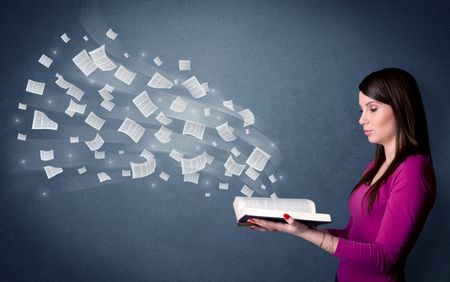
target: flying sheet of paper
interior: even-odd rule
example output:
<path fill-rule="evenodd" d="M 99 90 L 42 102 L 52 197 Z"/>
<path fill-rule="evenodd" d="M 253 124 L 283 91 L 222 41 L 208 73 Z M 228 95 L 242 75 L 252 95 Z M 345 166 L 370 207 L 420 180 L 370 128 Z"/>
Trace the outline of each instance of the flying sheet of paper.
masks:
<path fill-rule="evenodd" d="M 189 159 L 182 158 L 181 161 L 182 174 L 189 174 L 198 172 L 204 169 L 206 165 L 206 157 L 203 153 L 193 158 Z"/>
<path fill-rule="evenodd" d="M 94 50 L 89 52 L 89 56 L 90 55 L 93 62 L 97 67 L 103 71 L 108 71 L 113 70 L 117 67 L 111 59 L 107 56 L 105 48 L 105 44 L 103 44 L 103 45 Z"/>
<path fill-rule="evenodd" d="M 27 136 L 26 134 L 18 133 L 17 140 L 22 141 L 26 141 L 27 137 Z"/>
<path fill-rule="evenodd" d="M 60 88 L 65 89 L 69 89 L 69 87 L 73 85 L 72 83 L 68 82 L 65 80 L 64 80 L 63 76 L 57 73 L 56 75 L 57 79 L 55 82 Z"/>
<path fill-rule="evenodd" d="M 211 110 L 208 106 L 208 108 L 204 108 L 204 115 L 205 117 L 209 117 L 211 114 Z"/>
<path fill-rule="evenodd" d="M 190 60 L 179 60 L 179 70 L 182 71 L 189 71 L 191 69 L 190 64 Z"/>
<path fill-rule="evenodd" d="M 49 68 L 53 61 L 53 60 L 44 54 L 42 54 L 38 61 L 41 64 L 47 68 Z"/>
<path fill-rule="evenodd" d="M 263 184 L 261 184 L 260 188 L 265 189 L 266 189 L 266 186 Z"/>
<path fill-rule="evenodd" d="M 145 128 L 140 125 L 136 122 L 127 117 L 125 119 L 118 130 L 120 132 L 124 133 L 130 137 L 135 143 L 137 143 L 143 135 L 145 131 Z"/>
<path fill-rule="evenodd" d="M 112 40 L 116 40 L 114 39 L 119 35 L 115 32 L 114 32 L 110 27 L 106 33 L 106 36 Z"/>
<path fill-rule="evenodd" d="M 23 110 L 27 110 L 27 104 L 21 103 L 19 101 L 18 108 L 18 109 Z"/>
<path fill-rule="evenodd" d="M 105 84 L 105 86 L 101 89 L 97 91 L 104 100 L 113 100 L 114 98 L 114 96 L 110 93 L 114 91 L 114 87 L 110 86 L 109 84 Z"/>
<path fill-rule="evenodd" d="M 190 182 L 196 184 L 198 184 L 199 178 L 199 174 L 197 173 L 193 173 L 191 174 L 185 174 L 184 177 L 183 181 L 186 182 Z"/>
<path fill-rule="evenodd" d="M 85 49 L 82 50 L 82 51 L 75 56 L 72 60 L 78 68 L 82 71 L 85 76 L 88 76 L 97 69 L 97 67 L 94 63 L 89 55 Z"/>
<path fill-rule="evenodd" d="M 154 154 L 149 151 L 145 149 L 143 149 L 142 153 L 141 151 L 140 157 L 142 157 L 146 159 L 148 161 L 152 160 L 153 158 L 154 160 Z"/>
<path fill-rule="evenodd" d="M 232 111 L 235 111 L 233 101 L 231 100 L 227 100 L 229 101 L 224 101 L 223 104 L 225 107 Z"/>
<path fill-rule="evenodd" d="M 159 56 L 158 56 L 154 58 L 153 61 L 158 67 L 162 65 L 163 63 L 161 59 L 160 60 Z"/>
<path fill-rule="evenodd" d="M 229 188 L 229 183 L 219 183 L 219 189 L 226 190 L 230 189 Z"/>
<path fill-rule="evenodd" d="M 105 120 L 97 116 L 94 112 L 90 112 L 90 113 L 86 119 L 85 122 L 86 123 L 98 131 L 100 131 L 105 122 Z"/>
<path fill-rule="evenodd" d="M 211 146 L 217 147 L 218 146 L 217 142 L 213 141 L 211 144 L 213 145 Z"/>
<path fill-rule="evenodd" d="M 171 141 L 172 130 L 168 129 L 162 125 L 160 128 L 154 135 L 161 143 L 167 143 Z"/>
<path fill-rule="evenodd" d="M 211 193 L 209 192 L 205 192 L 205 197 L 209 198 L 210 196 L 211 198 Z"/>
<path fill-rule="evenodd" d="M 120 155 L 124 154 L 124 150 L 118 150 L 118 154 Z"/>
<path fill-rule="evenodd" d="M 67 107 L 66 112 L 84 114 L 86 106 L 85 104 L 79 104 L 75 102 L 71 99 L 68 108 Z M 72 115 L 73 117 L 73 114 Z"/>
<path fill-rule="evenodd" d="M 273 183 L 275 183 L 277 181 L 276 177 L 272 174 L 269 176 L 269 180 Z"/>
<path fill-rule="evenodd" d="M 157 72 L 155 72 L 155 73 L 152 77 L 147 84 L 149 86 L 153 88 L 160 89 L 171 89 L 174 85 L 171 81 L 163 76 Z"/>
<path fill-rule="evenodd" d="M 158 110 L 158 107 L 153 103 L 149 97 L 147 92 L 145 90 L 142 92 L 132 100 L 135 105 L 138 109 L 146 118 L 150 116 L 153 113 Z"/>
<path fill-rule="evenodd" d="M 60 37 L 64 43 L 68 43 L 70 40 L 69 36 L 65 33 L 60 36 Z"/>
<path fill-rule="evenodd" d="M 103 100 L 100 105 L 102 107 L 107 110 L 111 112 L 113 109 L 115 105 L 114 102 L 113 102 L 109 100 Z"/>
<path fill-rule="evenodd" d="M 246 196 L 248 197 L 252 197 L 252 196 L 254 192 L 255 191 L 251 189 L 246 185 L 244 185 L 240 192 Z"/>
<path fill-rule="evenodd" d="M 85 143 L 91 151 L 96 151 L 100 149 L 103 146 L 104 142 L 103 138 L 97 133 L 93 140 L 89 141 L 85 141 Z"/>
<path fill-rule="evenodd" d="M 40 150 L 40 157 L 41 161 L 49 161 L 54 159 L 54 151 L 52 150 L 47 150 L 49 151 L 44 150 Z"/>
<path fill-rule="evenodd" d="M 234 128 L 228 125 L 228 122 L 225 122 L 225 123 L 217 127 L 216 128 L 217 131 L 219 135 L 224 141 L 229 142 L 236 140 L 236 136 L 233 134 L 234 130 Z"/>
<path fill-rule="evenodd" d="M 79 101 L 80 101 L 83 96 L 85 93 L 85 92 L 74 85 L 69 85 L 71 86 L 67 89 L 66 94 L 73 97 Z"/>
<path fill-rule="evenodd" d="M 131 176 L 131 170 L 122 170 L 121 174 L 122 174 L 123 177 L 127 177 Z"/>
<path fill-rule="evenodd" d="M 258 178 L 260 174 L 254 169 L 252 167 L 248 167 L 248 168 L 245 172 L 245 173 L 248 177 L 254 181 Z"/>
<path fill-rule="evenodd" d="M 191 121 L 187 120 L 186 119 L 185 124 L 182 133 L 182 135 L 190 135 L 202 141 L 205 130 L 205 125 Z"/>
<path fill-rule="evenodd" d="M 71 144 L 78 143 L 79 143 L 79 137 L 77 136 L 73 136 L 75 137 L 69 137 L 69 140 Z"/>
<path fill-rule="evenodd" d="M 27 92 L 39 95 L 43 95 L 44 90 L 45 86 L 45 83 L 34 81 L 30 79 L 28 79 L 26 90 Z"/>
<path fill-rule="evenodd" d="M 168 180 L 170 177 L 170 175 L 166 173 L 163 171 L 162 171 L 159 176 L 159 177 L 165 181 L 169 181 Z"/>
<path fill-rule="evenodd" d="M 132 173 L 132 177 L 133 179 L 138 178 L 140 178 L 148 176 L 154 172 L 156 168 L 156 162 L 155 158 L 150 160 L 143 163 L 138 163 L 130 162 L 131 169 Z"/>
<path fill-rule="evenodd" d="M 206 163 L 210 165 L 214 161 L 215 157 L 211 155 L 210 155 L 205 151 L 204 150 L 203 155 L 204 155 L 206 159 Z"/>
<path fill-rule="evenodd" d="M 276 194 L 277 193 L 272 193 L 270 196 L 270 198 L 274 199 L 278 198 Z"/>
<path fill-rule="evenodd" d="M 136 75 L 136 74 L 128 70 L 124 67 L 121 64 L 114 74 L 115 77 L 128 85 L 130 85 L 134 79 Z"/>
<path fill-rule="evenodd" d="M 32 127 L 33 130 L 58 130 L 58 123 L 52 120 L 44 113 L 40 111 L 36 110 L 34 110 L 34 114 L 33 118 Z"/>
<path fill-rule="evenodd" d="M 63 171 L 64 170 L 60 167 L 46 166 L 44 166 L 44 170 L 48 179 L 49 179 L 57 175 L 62 173 Z"/>
<path fill-rule="evenodd" d="M 83 39 L 84 41 L 88 41 L 90 39 L 85 35 L 84 34 Z"/>
<path fill-rule="evenodd" d="M 250 133 L 250 129 L 246 128 L 245 131 L 245 132 L 248 136 Z"/>
<path fill-rule="evenodd" d="M 169 125 L 172 121 L 173 120 L 169 118 L 162 112 L 160 112 L 155 119 L 159 122 L 164 125 Z"/>
<path fill-rule="evenodd" d="M 230 173 L 234 175 L 240 176 L 245 168 L 247 166 L 244 164 L 240 164 L 235 161 L 234 160 L 232 156 L 230 155 L 224 165 L 225 169 Z"/>
<path fill-rule="evenodd" d="M 204 82 L 200 84 L 202 85 L 201 86 L 204 92 L 208 92 L 209 90 L 208 82 Z"/>
<path fill-rule="evenodd" d="M 259 171 L 263 171 L 267 163 L 271 156 L 272 155 L 270 155 L 259 148 L 255 147 L 250 155 L 246 161 L 247 164 L 255 169 Z"/>
<path fill-rule="evenodd" d="M 239 115 L 243 118 L 244 122 L 243 127 L 245 127 L 254 124 L 255 120 L 253 113 L 248 109 L 244 109 L 244 110 L 238 112 Z"/>
<path fill-rule="evenodd" d="M 125 53 L 123 54 L 125 58 L 129 58 L 130 56 L 127 52 L 123 52 Z"/>
<path fill-rule="evenodd" d="M 99 172 L 101 173 L 97 173 L 97 176 L 99 180 L 99 182 L 103 182 L 106 181 L 111 180 L 111 177 L 105 172 Z"/>
<path fill-rule="evenodd" d="M 170 110 L 180 113 L 185 111 L 187 107 L 188 103 L 189 102 L 184 101 L 181 97 L 177 96 L 176 99 L 175 98 L 171 104 L 170 109 Z"/>
<path fill-rule="evenodd" d="M 235 147 L 234 146 L 231 150 L 231 153 L 236 157 L 237 157 L 241 154 L 239 150 Z"/>
<path fill-rule="evenodd" d="M 80 175 L 86 173 L 87 171 L 86 167 L 84 166 L 82 167 L 77 169 L 77 170 Z"/>
<path fill-rule="evenodd" d="M 192 77 L 188 79 L 182 83 L 180 84 L 183 86 L 187 89 L 192 96 L 193 97 L 197 99 L 202 97 L 206 95 L 206 93 L 201 86 L 199 82 L 195 76 L 192 76 Z"/>
<path fill-rule="evenodd" d="M 184 157 L 184 153 L 183 155 L 182 153 L 177 151 L 176 149 L 172 149 L 169 155 L 170 157 L 178 162 L 182 161 L 180 160 Z"/>
<path fill-rule="evenodd" d="M 106 156 L 105 151 L 95 151 L 94 154 L 94 158 L 97 159 L 105 159 Z"/>

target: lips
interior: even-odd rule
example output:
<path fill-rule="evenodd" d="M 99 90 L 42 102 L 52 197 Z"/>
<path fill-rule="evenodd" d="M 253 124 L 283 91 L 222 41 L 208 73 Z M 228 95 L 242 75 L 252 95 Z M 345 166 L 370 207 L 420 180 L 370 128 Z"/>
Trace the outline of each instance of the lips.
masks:
<path fill-rule="evenodd" d="M 371 130 L 364 130 L 364 134 L 367 135 L 368 135 L 373 131 Z"/>

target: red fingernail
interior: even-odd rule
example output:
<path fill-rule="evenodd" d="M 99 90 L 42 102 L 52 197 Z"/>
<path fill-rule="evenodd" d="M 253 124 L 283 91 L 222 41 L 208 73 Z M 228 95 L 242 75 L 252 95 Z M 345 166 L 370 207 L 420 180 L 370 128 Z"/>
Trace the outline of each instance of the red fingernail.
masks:
<path fill-rule="evenodd" d="M 285 213 L 284 215 L 284 219 L 286 219 L 287 220 L 290 216 L 289 215 Z"/>

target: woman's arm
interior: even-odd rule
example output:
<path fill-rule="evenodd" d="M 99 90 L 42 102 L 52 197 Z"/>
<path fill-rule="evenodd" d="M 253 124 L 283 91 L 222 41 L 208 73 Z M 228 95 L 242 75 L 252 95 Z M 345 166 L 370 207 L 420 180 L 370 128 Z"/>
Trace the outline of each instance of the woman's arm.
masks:
<path fill-rule="evenodd" d="M 269 221 L 260 219 L 253 218 L 248 220 L 248 222 L 254 224 L 249 227 L 254 230 L 263 231 L 277 231 L 291 234 L 302 238 L 320 247 L 329 253 L 334 254 L 336 250 L 338 239 L 338 237 L 332 235 L 325 230 L 321 230 L 314 227 L 310 227 L 295 220 L 290 216 L 286 214 L 284 216 L 286 223 L 274 222 Z"/>

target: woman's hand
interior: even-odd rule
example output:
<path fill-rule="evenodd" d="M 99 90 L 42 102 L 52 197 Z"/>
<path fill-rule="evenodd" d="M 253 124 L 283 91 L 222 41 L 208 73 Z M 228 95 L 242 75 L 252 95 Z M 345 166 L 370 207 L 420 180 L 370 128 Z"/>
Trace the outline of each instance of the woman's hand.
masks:
<path fill-rule="evenodd" d="M 246 221 L 249 223 L 254 224 L 250 226 L 251 229 L 261 231 L 263 232 L 268 231 L 276 231 L 280 232 L 289 233 L 298 236 L 305 231 L 309 229 L 308 226 L 295 220 L 290 216 L 288 214 L 284 214 L 284 218 L 286 221 L 286 223 L 267 221 L 267 220 L 252 218 Z"/>

